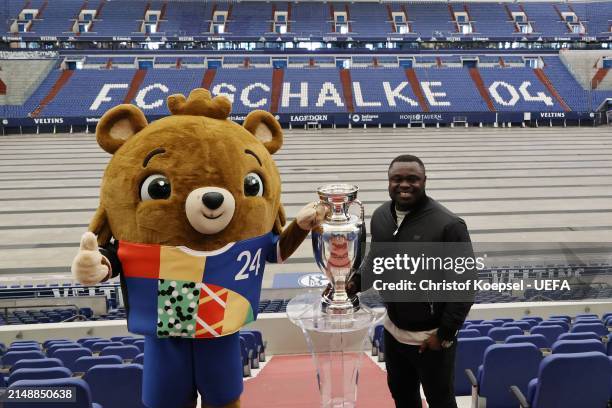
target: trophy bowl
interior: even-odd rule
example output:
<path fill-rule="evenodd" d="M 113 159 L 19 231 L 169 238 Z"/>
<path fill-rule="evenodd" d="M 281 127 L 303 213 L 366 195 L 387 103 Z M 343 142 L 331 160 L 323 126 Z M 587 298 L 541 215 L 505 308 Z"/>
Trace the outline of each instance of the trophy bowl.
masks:
<path fill-rule="evenodd" d="M 356 296 L 350 298 L 346 292 L 346 284 L 351 274 L 357 266 L 355 262 L 361 250 L 361 231 L 364 220 L 364 211 L 363 206 L 357 198 L 358 187 L 350 184 L 330 184 L 317 188 L 320 201 L 317 205 L 323 205 L 329 208 L 324 221 L 312 230 L 312 240 L 314 256 L 318 266 L 328 279 L 331 284 L 331 290 L 326 290 L 322 296 L 323 310 L 329 314 L 351 314 L 358 308 L 358 300 Z M 360 216 L 353 215 L 348 212 L 352 204 L 360 205 Z"/>

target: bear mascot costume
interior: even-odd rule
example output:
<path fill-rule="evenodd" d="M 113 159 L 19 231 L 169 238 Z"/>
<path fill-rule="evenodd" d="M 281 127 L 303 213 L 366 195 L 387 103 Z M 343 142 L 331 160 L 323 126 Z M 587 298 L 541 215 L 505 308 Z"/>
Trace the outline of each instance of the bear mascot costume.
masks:
<path fill-rule="evenodd" d="M 101 182 L 100 204 L 86 233 L 82 237 L 79 251 L 72 264 L 72 275 L 82 284 L 90 286 L 119 275 L 126 306 L 129 331 L 145 337 L 143 403 L 150 408 L 182 408 L 195 406 L 198 390 L 205 407 L 239 407 L 243 384 L 239 329 L 256 318 L 265 263 L 285 260 L 296 250 L 311 229 L 323 220 L 325 209 L 310 203 L 299 211 L 295 220 L 284 229 L 285 217 L 281 201 L 281 179 L 272 156 L 283 144 L 282 128 L 268 111 L 252 111 L 241 125 L 228 120 L 232 105 L 225 96 L 212 98 L 208 90 L 194 89 L 186 100 L 182 94 L 168 97 L 170 115 L 149 124 L 143 113 L 134 105 L 119 105 L 104 114 L 97 126 L 96 136 L 99 146 L 112 155 Z"/>

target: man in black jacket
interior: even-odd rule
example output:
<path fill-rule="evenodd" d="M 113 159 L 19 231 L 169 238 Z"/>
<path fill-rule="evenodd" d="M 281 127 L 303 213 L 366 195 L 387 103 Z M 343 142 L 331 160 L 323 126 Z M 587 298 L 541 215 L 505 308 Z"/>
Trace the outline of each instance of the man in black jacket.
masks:
<path fill-rule="evenodd" d="M 422 407 L 419 386 L 422 385 L 428 403 L 431 408 L 457 408 L 454 393 L 454 374 L 456 335 L 474 302 L 386 302 L 387 316 L 384 325 L 385 356 L 388 384 L 397 408 L 418 408 Z M 425 193 L 426 178 L 424 165 L 420 159 L 411 155 L 400 155 L 391 162 L 388 173 L 390 201 L 383 204 L 375 210 L 371 220 L 372 243 L 459 242 L 470 243 L 470 238 L 465 222 Z M 348 284 L 346 290 L 351 294 L 361 289 L 361 277 L 358 272 Z M 367 258 L 362 265 L 361 272 L 366 273 L 363 268 L 371 264 Z M 468 244 L 470 253 L 472 244 Z"/>

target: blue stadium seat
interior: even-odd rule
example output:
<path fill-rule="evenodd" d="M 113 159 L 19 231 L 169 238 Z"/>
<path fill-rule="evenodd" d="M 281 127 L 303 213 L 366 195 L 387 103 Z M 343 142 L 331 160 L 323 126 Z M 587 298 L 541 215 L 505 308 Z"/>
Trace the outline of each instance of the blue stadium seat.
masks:
<path fill-rule="evenodd" d="M 9 377 L 9 385 L 14 383 L 20 380 L 34 380 L 45 379 L 68 378 L 72 376 L 72 371 L 64 367 L 48 367 L 46 368 L 22 368 L 12 371 Z"/>
<path fill-rule="evenodd" d="M 601 336 L 607 336 L 609 332 L 606 326 L 605 326 L 601 322 L 597 323 L 579 323 L 572 326 L 570 333 L 593 332 Z"/>
<path fill-rule="evenodd" d="M 604 344 L 599 340 L 589 339 L 584 340 L 558 340 L 553 344 L 551 348 L 553 354 L 566 353 L 578 353 L 595 351 L 596 352 L 600 352 L 606 355 L 606 350 Z"/>
<path fill-rule="evenodd" d="M 57 343 L 73 343 L 75 342 L 71 339 L 63 338 L 59 339 L 49 339 L 43 342 L 43 348 L 47 349 L 50 345 Z"/>
<path fill-rule="evenodd" d="M 92 352 L 97 353 L 101 352 L 105 347 L 110 346 L 123 346 L 124 344 L 120 342 L 103 341 L 99 341 L 92 344 L 90 348 Z M 84 345 L 89 343 L 85 342 Z"/>
<path fill-rule="evenodd" d="M 571 323 L 571 317 L 568 315 L 551 315 L 550 317 L 549 315 L 549 320 L 559 319 L 564 320 L 568 323 Z"/>
<path fill-rule="evenodd" d="M 521 407 L 546 408 L 606 407 L 610 394 L 610 379 L 612 375 L 612 365 L 606 356 L 598 352 L 589 352 L 585 353 L 563 354 L 553 354 L 544 358 L 540 365 L 537 378 L 529 382 L 527 398 L 517 386 L 511 388 Z M 568 373 L 579 373 L 579 375 L 568 375 Z"/>
<path fill-rule="evenodd" d="M 78 349 L 83 348 L 81 344 L 75 343 L 56 343 L 47 348 L 46 353 L 48 357 L 54 357 L 54 353 L 58 350 L 63 349 Z"/>
<path fill-rule="evenodd" d="M 130 343 L 127 343 L 127 345 L 131 345 L 135 346 L 139 349 L 141 353 L 144 353 L 145 349 L 145 341 L 142 339 L 137 339 Z M 124 344 L 126 344 L 125 341 Z"/>
<path fill-rule="evenodd" d="M 248 348 L 245 339 L 242 337 L 240 337 L 240 349 L 243 367 L 243 376 L 246 377 L 250 377 L 251 375 L 251 363 L 250 365 L 251 358 L 251 354 L 250 356 L 251 351 Z"/>
<path fill-rule="evenodd" d="M 459 330 L 458 333 L 457 337 L 460 338 L 467 338 L 482 337 L 481 333 L 477 330 L 473 329 L 462 329 L 464 330 Z"/>
<path fill-rule="evenodd" d="M 2 356 L 2 365 L 6 368 L 11 366 L 21 359 L 41 359 L 45 358 L 44 354 L 39 351 L 15 351 L 13 352 L 8 352 Z"/>
<path fill-rule="evenodd" d="M 515 385 L 525 394 L 529 381 L 537 376 L 538 368 L 542 359 L 542 354 L 536 346 L 530 343 L 515 343 L 513 344 L 495 344 L 488 347 L 484 352 L 483 363 L 478 369 L 477 375 L 470 370 L 466 370 L 475 392 L 471 393 L 473 400 L 480 399 L 479 404 L 471 406 L 484 406 L 500 408 L 511 408 L 516 406 L 516 402 L 512 394 L 508 392 L 510 386 Z"/>
<path fill-rule="evenodd" d="M 520 329 L 524 332 L 530 330 L 531 326 L 528 322 L 520 321 L 513 321 L 511 322 L 507 322 L 502 325 L 502 327 L 515 327 Z"/>
<path fill-rule="evenodd" d="M 601 338 L 602 337 L 593 332 L 579 332 L 577 333 L 565 333 L 561 334 L 558 338 L 558 340 L 584 340 L 589 339 L 600 340 Z"/>
<path fill-rule="evenodd" d="M 559 326 L 563 327 L 564 331 L 568 332 L 570 328 L 570 324 L 563 320 L 547 320 L 539 323 L 538 326 Z"/>
<path fill-rule="evenodd" d="M 495 327 L 502 327 L 505 322 L 503 320 L 493 319 L 491 320 L 485 320 L 480 324 L 489 324 L 494 326 Z"/>
<path fill-rule="evenodd" d="M 459 396 L 464 395 L 471 395 L 471 384 L 464 372 L 467 369 L 471 369 L 474 373 L 482 363 L 484 352 L 488 346 L 495 344 L 490 337 L 477 337 L 475 338 L 465 338 L 457 339 L 457 343 L 455 367 L 455 395 Z"/>
<path fill-rule="evenodd" d="M 15 345 L 8 348 L 7 352 L 16 351 L 41 351 L 41 349 L 39 345 Z"/>
<path fill-rule="evenodd" d="M 73 371 L 76 373 L 83 373 L 87 372 L 90 368 L 97 365 L 112 364 L 122 364 L 122 358 L 116 355 L 110 355 L 106 356 L 84 356 L 77 358 L 73 366 Z"/>
<path fill-rule="evenodd" d="M 116 365 L 101 365 L 95 366 L 89 369 L 83 378 L 89 384 L 92 395 L 92 399 L 104 407 L 123 408 L 145 408 L 142 402 L 141 398 L 143 367 L 138 364 L 118 364 Z"/>
<path fill-rule="evenodd" d="M 145 340 L 141 337 L 124 337 L 122 341 L 121 342 L 126 345 L 130 345 L 135 343 L 137 341 L 143 341 Z"/>
<path fill-rule="evenodd" d="M 533 344 L 540 349 L 549 349 L 550 345 L 548 341 L 544 335 L 540 334 L 532 334 L 528 335 L 512 335 L 507 338 L 505 342 L 509 344 L 520 343 L 529 343 Z"/>
<path fill-rule="evenodd" d="M 530 328 L 532 328 L 538 325 L 539 322 L 535 320 L 529 319 L 522 319 L 520 320 L 516 320 L 515 323 L 524 323 L 528 324 Z"/>
<path fill-rule="evenodd" d="M 77 342 L 85 347 L 90 348 L 84 344 L 88 341 L 92 342 L 91 344 L 95 343 L 96 342 L 93 340 L 100 341 L 106 340 L 104 338 L 96 337 L 85 337 L 77 340 Z"/>
<path fill-rule="evenodd" d="M 519 328 L 515 327 L 495 327 L 489 330 L 487 336 L 491 338 L 497 342 L 504 342 L 509 336 L 516 335 L 521 335 L 525 332 Z"/>
<path fill-rule="evenodd" d="M 41 359 L 21 359 L 11 366 L 10 371 L 11 373 L 17 369 L 26 368 L 45 368 L 60 367 L 64 367 L 63 363 L 59 359 L 55 358 L 43 358 Z"/>
<path fill-rule="evenodd" d="M 53 355 L 53 357 L 60 359 L 64 365 L 66 367 L 74 371 L 75 363 L 78 358 L 85 356 L 90 356 L 92 355 L 90 350 L 85 348 L 72 348 L 68 349 L 60 349 L 56 351 Z"/>
<path fill-rule="evenodd" d="M 486 336 L 491 329 L 495 327 L 494 326 L 490 324 L 474 324 L 469 326 L 469 329 L 476 330 L 480 332 L 482 336 Z"/>
<path fill-rule="evenodd" d="M 22 389 L 27 390 L 41 387 L 46 388 L 52 387 L 55 388 L 69 388 L 76 390 L 76 401 L 73 403 L 69 403 L 70 408 L 104 408 L 96 403 L 92 403 L 91 393 L 88 385 L 84 380 L 77 378 L 58 378 L 60 379 L 36 380 L 20 380 L 10 385 L 9 388 L 15 390 Z M 68 404 L 64 401 L 59 402 L 44 402 L 44 408 L 66 408 Z M 25 408 L 24 403 L 20 402 L 6 402 L 3 408 Z"/>
<path fill-rule="evenodd" d="M 139 348 L 134 345 L 125 345 L 121 346 L 107 346 L 100 352 L 99 356 L 107 356 L 114 355 L 118 356 L 124 360 L 131 360 L 135 358 L 139 354 L 142 352 Z"/>
<path fill-rule="evenodd" d="M 264 363 L 266 359 L 265 355 L 265 351 L 266 343 L 263 339 L 262 333 L 260 331 L 256 330 L 243 330 L 240 332 L 251 333 L 255 336 L 255 338 L 257 346 L 257 350 L 259 357 L 259 361 Z"/>
<path fill-rule="evenodd" d="M 240 332 L 240 337 L 244 339 L 246 346 L 249 351 L 250 361 L 251 368 L 255 369 L 259 368 L 259 360 L 258 349 L 256 339 L 252 333 Z"/>
<path fill-rule="evenodd" d="M 538 326 L 534 327 L 530 330 L 530 334 L 541 334 L 545 336 L 547 340 L 549 349 L 560 335 L 565 332 L 564 327 L 557 325 L 553 325 L 551 326 Z"/>
<path fill-rule="evenodd" d="M 139 364 L 144 365 L 144 353 L 141 353 L 137 355 L 132 362 L 136 364 Z"/>

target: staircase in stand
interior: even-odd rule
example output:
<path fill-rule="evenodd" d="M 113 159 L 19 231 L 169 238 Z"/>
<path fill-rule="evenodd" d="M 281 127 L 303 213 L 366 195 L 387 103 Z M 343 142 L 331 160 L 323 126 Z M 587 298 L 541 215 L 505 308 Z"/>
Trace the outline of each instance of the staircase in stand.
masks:
<path fill-rule="evenodd" d="M 70 79 L 74 72 L 73 70 L 64 70 L 58 79 L 49 92 L 34 111 L 31 114 L 32 117 L 36 117 L 40 115 L 45 106 L 52 102 L 57 95 L 63 87 Z"/>

